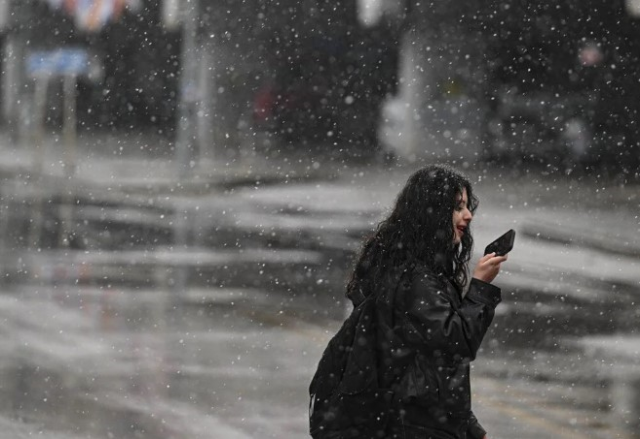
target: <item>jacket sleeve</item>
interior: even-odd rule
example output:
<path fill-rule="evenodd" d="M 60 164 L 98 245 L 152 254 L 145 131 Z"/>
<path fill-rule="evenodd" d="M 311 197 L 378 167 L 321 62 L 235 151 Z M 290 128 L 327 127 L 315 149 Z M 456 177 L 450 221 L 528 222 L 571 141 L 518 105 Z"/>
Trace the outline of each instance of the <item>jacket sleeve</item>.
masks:
<path fill-rule="evenodd" d="M 481 426 L 473 412 L 471 414 L 469 427 L 467 432 L 467 436 L 471 439 L 484 439 L 487 433 L 485 429 Z"/>
<path fill-rule="evenodd" d="M 415 276 L 409 289 L 405 291 L 404 306 L 406 318 L 404 322 L 406 343 L 420 350 L 428 349 L 431 355 L 439 356 L 443 355 L 457 360 L 466 359 L 474 359 L 484 336 L 494 316 L 495 308 L 501 300 L 500 289 L 490 284 L 472 278 L 468 292 L 462 301 L 456 300 L 447 289 L 447 281 L 428 273 L 422 273 Z"/>

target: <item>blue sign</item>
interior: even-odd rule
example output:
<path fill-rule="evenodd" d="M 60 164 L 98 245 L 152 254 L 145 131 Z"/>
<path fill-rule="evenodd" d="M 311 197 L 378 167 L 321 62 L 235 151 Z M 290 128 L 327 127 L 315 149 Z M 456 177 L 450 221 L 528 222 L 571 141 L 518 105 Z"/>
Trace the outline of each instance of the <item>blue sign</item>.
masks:
<path fill-rule="evenodd" d="M 78 75 L 87 74 L 89 67 L 89 56 L 87 51 L 83 49 L 73 48 L 61 48 L 49 51 L 40 51 L 30 54 L 27 59 L 27 73 L 32 76 L 37 76 L 74 75 Z"/>

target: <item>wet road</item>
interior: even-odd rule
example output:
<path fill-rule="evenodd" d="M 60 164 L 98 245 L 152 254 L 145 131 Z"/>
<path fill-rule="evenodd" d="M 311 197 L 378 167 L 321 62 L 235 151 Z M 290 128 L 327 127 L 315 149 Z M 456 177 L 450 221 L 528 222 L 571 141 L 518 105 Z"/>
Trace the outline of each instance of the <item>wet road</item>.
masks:
<path fill-rule="evenodd" d="M 147 212 L 160 234 L 136 233 L 135 248 L 99 248 L 99 242 L 84 250 L 4 253 L 3 264 L 9 278 L 0 297 L 0 389 L 1 393 L 0 425 L 9 437 L 98 438 L 307 438 L 307 387 L 322 350 L 344 311 L 342 292 L 351 257 L 364 233 L 372 229 L 404 182 L 407 173 L 401 169 L 384 175 L 365 169 L 345 172 L 333 181 L 242 187 L 222 192 L 178 197 L 157 212 Z M 511 227 L 519 232 L 516 248 L 499 280 L 506 296 L 474 369 L 475 410 L 494 438 L 627 438 L 610 419 L 611 400 L 604 382 L 594 380 L 593 360 L 563 341 L 568 338 L 597 333 L 634 333 L 640 269 L 636 255 L 638 219 L 633 212 L 633 192 L 614 187 L 603 192 L 595 185 L 572 186 L 565 181 L 497 179 L 487 180 L 475 175 L 482 205 L 474 221 L 476 243 L 484 243 Z M 187 233 L 179 244 L 149 245 L 144 239 L 164 238 L 182 215 Z M 597 247 L 604 241 L 614 245 L 614 249 Z M 110 237 L 127 241 L 127 234 Z"/>
<path fill-rule="evenodd" d="M 30 437 L 41 432 L 45 437 L 76 438 L 221 438 L 307 438 L 306 387 L 322 347 L 337 325 L 314 325 L 276 312 L 266 292 L 251 298 L 200 290 L 178 298 L 167 290 L 64 288 L 6 291 L 1 300 L 0 315 L 4 342 L 1 346 L 3 417 L 13 438 Z M 537 381 L 503 373 L 497 363 L 504 360 L 485 352 L 474 368 L 474 394 L 476 411 L 495 439 L 552 437 L 563 438 L 627 438 L 605 422 L 608 402 L 590 386 L 579 382 Z"/>
<path fill-rule="evenodd" d="M 233 297 L 191 291 L 188 297 L 176 298 L 172 292 L 164 291 L 52 287 L 4 292 L 0 308 L 4 343 L 1 347 L 3 416 L 13 420 L 13 428 L 24 437 L 42 431 L 62 437 L 123 438 L 210 438 L 303 437 L 306 429 L 303 407 L 307 404 L 305 384 L 311 371 L 309 366 L 317 354 L 315 332 L 296 326 L 298 322 L 279 318 L 268 307 L 260 310 Z"/>

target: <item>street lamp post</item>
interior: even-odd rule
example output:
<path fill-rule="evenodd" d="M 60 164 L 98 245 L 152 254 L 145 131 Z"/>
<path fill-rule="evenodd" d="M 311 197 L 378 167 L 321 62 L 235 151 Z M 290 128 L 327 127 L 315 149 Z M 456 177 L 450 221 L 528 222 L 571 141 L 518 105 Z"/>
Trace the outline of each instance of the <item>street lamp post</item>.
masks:
<path fill-rule="evenodd" d="M 199 87 L 198 72 L 199 51 L 197 38 L 198 32 L 199 0 L 185 0 L 183 4 L 183 30 L 180 90 L 178 113 L 178 129 L 176 139 L 175 152 L 179 175 L 182 180 L 187 176 L 199 157 L 200 149 L 198 131 L 198 111 L 201 99 Z"/>

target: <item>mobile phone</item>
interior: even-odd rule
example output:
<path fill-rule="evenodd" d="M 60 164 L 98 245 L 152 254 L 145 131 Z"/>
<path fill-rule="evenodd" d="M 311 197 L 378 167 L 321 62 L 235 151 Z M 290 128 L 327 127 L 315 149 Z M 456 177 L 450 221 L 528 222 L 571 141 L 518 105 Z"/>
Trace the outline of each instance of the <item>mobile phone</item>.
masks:
<path fill-rule="evenodd" d="M 513 248 L 515 237 L 516 231 L 511 229 L 491 243 L 485 248 L 484 253 L 485 255 L 496 252 L 496 256 L 502 256 L 510 252 Z"/>

